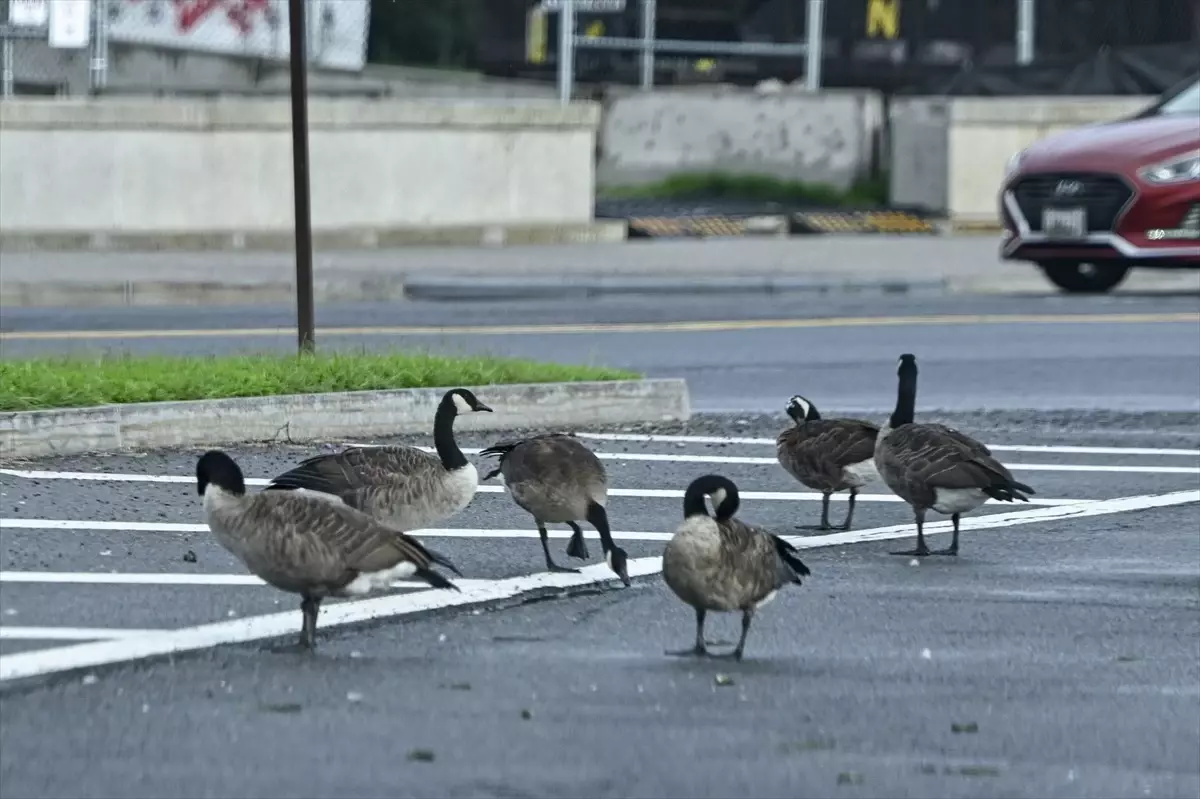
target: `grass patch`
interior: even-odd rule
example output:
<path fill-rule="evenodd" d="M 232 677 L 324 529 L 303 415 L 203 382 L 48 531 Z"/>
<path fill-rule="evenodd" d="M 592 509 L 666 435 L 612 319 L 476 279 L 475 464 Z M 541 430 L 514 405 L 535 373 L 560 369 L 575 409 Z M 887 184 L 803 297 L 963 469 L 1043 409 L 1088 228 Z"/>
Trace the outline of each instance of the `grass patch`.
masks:
<path fill-rule="evenodd" d="M 0 360 L 0 411 L 22 411 L 112 404 L 409 388 L 633 379 L 641 376 L 625 370 L 480 356 L 451 357 L 428 354 L 345 352 L 313 355 L 248 355 L 228 357 L 177 357 L 112 354 L 21 360 Z"/>
<path fill-rule="evenodd" d="M 888 201 L 888 180 L 886 175 L 859 181 L 845 191 L 823 184 L 784 180 L 764 175 L 705 172 L 701 173 L 678 173 L 656 182 L 633 186 L 619 186 L 602 189 L 600 194 L 602 198 L 625 199 L 701 200 L 734 200 L 768 202 L 795 205 L 833 207 L 886 205 Z"/>

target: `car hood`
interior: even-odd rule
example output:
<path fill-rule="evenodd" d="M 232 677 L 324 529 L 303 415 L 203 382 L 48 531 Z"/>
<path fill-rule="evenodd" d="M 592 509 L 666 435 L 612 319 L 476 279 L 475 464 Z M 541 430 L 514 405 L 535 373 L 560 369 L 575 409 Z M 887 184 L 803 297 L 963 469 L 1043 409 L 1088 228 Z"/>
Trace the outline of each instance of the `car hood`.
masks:
<path fill-rule="evenodd" d="M 1116 167 L 1136 167 L 1200 146 L 1200 123 L 1188 113 L 1109 122 L 1074 129 L 1048 137 L 1033 144 L 1024 152 L 1023 169 L 1054 169 L 1107 170 Z"/>

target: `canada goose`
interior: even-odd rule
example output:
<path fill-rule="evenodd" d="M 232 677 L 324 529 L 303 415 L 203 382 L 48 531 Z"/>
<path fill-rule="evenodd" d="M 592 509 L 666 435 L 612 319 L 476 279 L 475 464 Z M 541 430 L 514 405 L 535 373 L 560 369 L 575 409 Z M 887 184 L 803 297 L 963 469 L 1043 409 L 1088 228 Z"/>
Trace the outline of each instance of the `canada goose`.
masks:
<path fill-rule="evenodd" d="M 479 482 L 477 469 L 464 455 L 454 439 L 453 421 L 459 412 L 492 412 L 467 389 L 457 388 L 445 393 L 436 411 L 434 425 L 435 455 L 413 446 L 352 447 L 339 452 L 312 457 L 273 479 L 266 490 L 299 490 L 331 496 L 400 530 L 409 531 L 432 526 L 460 512 L 474 497 Z"/>
<path fill-rule="evenodd" d="M 899 384 L 895 409 L 879 434 L 875 446 L 875 460 L 878 471 L 887 486 L 913 508 L 917 529 L 916 549 L 891 553 L 898 555 L 923 556 L 931 554 L 955 556 L 958 552 L 960 515 L 976 508 L 991 498 L 1009 502 L 1016 500 L 1027 502 L 1034 489 L 1015 480 L 1008 469 L 995 458 L 984 444 L 955 429 L 937 423 L 917 424 L 913 423 L 918 369 L 913 354 L 903 354 L 898 361 Z M 926 513 L 929 509 L 952 516 L 953 538 L 949 547 L 931 552 L 924 541 L 923 526 Z"/>
<path fill-rule="evenodd" d="M 202 496 L 208 525 L 221 545 L 239 559 L 253 573 L 275 588 L 300 595 L 303 618 L 299 647 L 312 650 L 320 604 L 323 598 L 359 596 L 389 587 L 394 580 L 414 575 L 436 588 L 460 589 L 430 567 L 436 563 L 462 576 L 450 560 L 425 548 L 420 542 L 348 506 L 303 493 L 262 492 L 248 496 L 242 471 L 227 453 L 213 449 L 199 458 L 196 469 L 198 495 Z"/>
<path fill-rule="evenodd" d="M 796 423 L 778 434 L 776 444 L 778 461 L 787 472 L 804 485 L 822 493 L 822 513 L 820 526 L 808 529 L 830 530 L 829 507 L 831 493 L 849 489 L 849 509 L 842 530 L 850 530 L 858 491 L 877 475 L 874 463 L 875 443 L 879 427 L 869 422 L 849 418 L 823 419 L 815 405 L 797 394 L 789 400 L 785 410 Z"/>
<path fill-rule="evenodd" d="M 480 452 L 485 456 L 499 456 L 498 465 L 484 479 L 500 475 L 515 503 L 533 516 L 538 528 L 547 568 L 550 572 L 579 572 L 575 569 L 558 566 L 550 555 L 546 523 L 565 523 L 574 531 L 566 549 L 569 558 L 588 559 L 589 553 L 578 521 L 585 520 L 597 529 L 608 566 L 629 586 L 626 552 L 613 542 L 606 511 L 607 487 L 605 468 L 593 452 L 569 434 L 550 433 L 513 441 L 500 442 Z"/>
<path fill-rule="evenodd" d="M 706 475 L 693 480 L 686 490 L 683 505 L 684 519 L 664 549 L 662 572 L 665 582 L 678 597 L 696 610 L 696 638 L 693 648 L 666 653 L 675 656 L 709 656 L 703 633 L 707 611 L 742 611 L 741 636 L 731 656 L 740 661 L 754 612 L 774 598 L 778 590 L 788 583 L 802 584 L 801 577 L 810 575 L 810 570 L 799 558 L 796 548 L 777 536 L 733 518 L 739 506 L 738 490 L 732 481 L 720 475 Z M 705 506 L 705 496 L 711 497 L 715 516 L 710 517 Z"/>

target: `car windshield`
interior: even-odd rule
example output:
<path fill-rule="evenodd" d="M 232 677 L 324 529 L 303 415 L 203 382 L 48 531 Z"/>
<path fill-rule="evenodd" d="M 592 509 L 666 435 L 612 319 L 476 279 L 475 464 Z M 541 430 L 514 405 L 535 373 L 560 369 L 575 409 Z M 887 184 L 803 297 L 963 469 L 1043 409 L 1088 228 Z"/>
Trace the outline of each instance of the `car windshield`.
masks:
<path fill-rule="evenodd" d="M 1159 107 L 1155 113 L 1159 115 L 1189 114 L 1200 118 L 1200 81 L 1197 81 Z"/>

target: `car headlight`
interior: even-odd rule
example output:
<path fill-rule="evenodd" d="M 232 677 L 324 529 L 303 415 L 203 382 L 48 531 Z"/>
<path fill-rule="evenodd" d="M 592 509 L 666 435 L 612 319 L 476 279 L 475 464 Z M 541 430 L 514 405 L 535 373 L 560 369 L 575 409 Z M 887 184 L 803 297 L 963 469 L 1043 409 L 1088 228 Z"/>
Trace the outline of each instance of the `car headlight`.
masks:
<path fill-rule="evenodd" d="M 1023 160 L 1025 154 L 1025 150 L 1020 150 L 1016 152 L 1009 158 L 1005 168 L 1005 178 L 1009 177 L 1015 173 L 1019 168 Z"/>
<path fill-rule="evenodd" d="M 1174 157 L 1166 161 L 1144 167 L 1139 172 L 1139 176 L 1144 180 L 1153 184 L 1170 184 L 1200 180 L 1200 149 Z"/>

